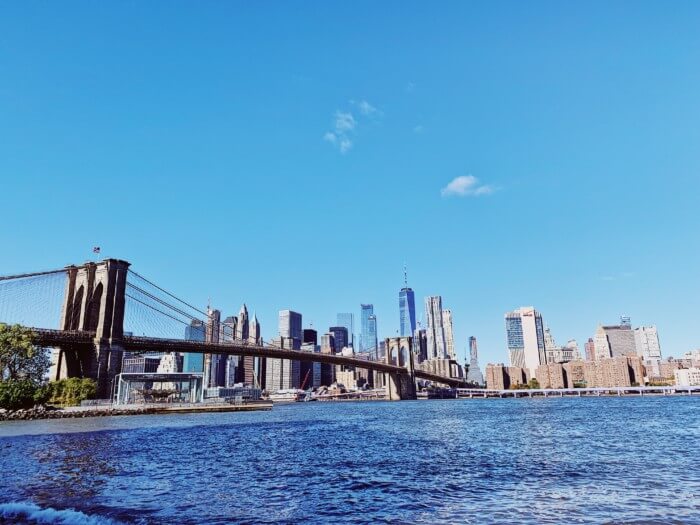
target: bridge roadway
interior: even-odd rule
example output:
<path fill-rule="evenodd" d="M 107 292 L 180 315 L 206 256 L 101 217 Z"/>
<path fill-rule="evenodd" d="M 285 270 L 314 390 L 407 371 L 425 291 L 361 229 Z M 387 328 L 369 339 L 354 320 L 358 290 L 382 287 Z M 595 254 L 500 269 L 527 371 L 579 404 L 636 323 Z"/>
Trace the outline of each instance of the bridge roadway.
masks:
<path fill-rule="evenodd" d="M 316 362 L 335 365 L 343 365 L 396 374 L 407 374 L 406 368 L 382 362 L 355 358 L 341 355 L 310 352 L 249 344 L 238 342 L 215 343 L 135 336 L 123 336 L 123 347 L 125 351 L 136 352 L 160 352 L 203 353 L 230 355 L 264 357 Z M 68 331 L 33 328 L 35 344 L 46 347 L 75 346 L 91 347 L 94 342 L 95 333 L 86 331 Z M 454 387 L 465 386 L 463 380 L 456 378 L 448 378 L 419 370 L 414 370 L 415 377 L 421 379 L 443 384 Z"/>

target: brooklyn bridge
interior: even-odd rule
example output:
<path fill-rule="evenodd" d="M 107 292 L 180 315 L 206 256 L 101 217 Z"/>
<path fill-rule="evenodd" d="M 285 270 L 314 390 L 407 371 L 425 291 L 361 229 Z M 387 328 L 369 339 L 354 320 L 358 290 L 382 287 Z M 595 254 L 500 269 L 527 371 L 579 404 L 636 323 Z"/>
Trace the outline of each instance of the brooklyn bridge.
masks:
<path fill-rule="evenodd" d="M 184 334 L 183 325 L 208 326 L 208 314 L 135 272 L 126 260 L 108 259 L 59 269 L 0 277 L 0 323 L 23 325 L 33 331 L 35 345 L 55 349 L 51 380 L 73 377 L 93 378 L 97 383 L 98 395 L 103 398 L 109 397 L 121 368 L 123 353 L 168 352 L 247 356 L 314 362 L 366 369 L 383 374 L 389 399 L 415 399 L 417 378 L 455 387 L 465 386 L 462 379 L 440 376 L 415 368 L 411 337 L 393 337 L 385 340 L 385 354 L 382 359 L 372 360 L 341 355 L 299 351 L 265 343 L 255 344 L 240 340 L 220 341 L 208 330 L 204 341 L 191 341 L 177 335 Z"/>

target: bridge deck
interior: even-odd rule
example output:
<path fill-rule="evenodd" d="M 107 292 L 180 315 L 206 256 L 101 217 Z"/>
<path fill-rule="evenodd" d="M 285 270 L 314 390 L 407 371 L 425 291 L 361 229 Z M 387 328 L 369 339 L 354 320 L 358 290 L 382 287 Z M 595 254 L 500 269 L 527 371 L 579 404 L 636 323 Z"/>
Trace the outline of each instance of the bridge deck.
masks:
<path fill-rule="evenodd" d="M 332 354 L 308 352 L 235 342 L 216 343 L 133 336 L 125 336 L 122 341 L 124 350 L 135 352 L 159 352 L 204 353 L 227 355 L 252 356 L 317 362 L 335 365 L 343 365 L 389 373 L 402 374 L 408 373 L 406 368 L 382 362 Z M 36 344 L 49 347 L 66 345 L 71 346 L 92 346 L 96 334 L 89 332 L 40 329 L 34 329 Z M 415 377 L 452 386 L 463 386 L 465 382 L 457 378 L 448 378 L 415 369 Z"/>

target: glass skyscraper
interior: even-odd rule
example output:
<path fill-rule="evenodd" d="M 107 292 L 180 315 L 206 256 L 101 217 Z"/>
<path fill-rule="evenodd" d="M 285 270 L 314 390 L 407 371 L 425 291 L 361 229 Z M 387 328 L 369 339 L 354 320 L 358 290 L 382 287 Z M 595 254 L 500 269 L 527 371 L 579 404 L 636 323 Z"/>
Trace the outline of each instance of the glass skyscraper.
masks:
<path fill-rule="evenodd" d="M 354 335 L 354 315 L 351 313 L 337 313 L 337 326 L 346 327 L 348 334 L 348 341 L 346 346 L 355 346 Z"/>
<path fill-rule="evenodd" d="M 515 366 L 529 369 L 531 377 L 535 377 L 537 366 L 546 363 L 544 328 L 541 314 L 532 307 L 522 307 L 506 314 L 505 319 L 507 342 L 511 367 Z"/>
<path fill-rule="evenodd" d="M 413 290 L 409 287 L 405 287 L 400 290 L 399 297 L 400 321 L 400 336 L 411 336 L 415 333 L 416 325 L 415 298 Z"/>
<path fill-rule="evenodd" d="M 195 353 L 185 353 L 183 356 L 183 373 L 202 373 L 204 370 L 204 355 Z M 193 320 L 190 325 L 185 327 L 185 340 L 190 341 L 194 341 L 205 342 L 205 324 L 201 321 Z"/>
<path fill-rule="evenodd" d="M 361 324 L 360 347 L 360 352 L 367 353 L 376 353 L 377 347 L 377 334 L 376 317 L 374 314 L 372 304 L 361 304 Z"/>

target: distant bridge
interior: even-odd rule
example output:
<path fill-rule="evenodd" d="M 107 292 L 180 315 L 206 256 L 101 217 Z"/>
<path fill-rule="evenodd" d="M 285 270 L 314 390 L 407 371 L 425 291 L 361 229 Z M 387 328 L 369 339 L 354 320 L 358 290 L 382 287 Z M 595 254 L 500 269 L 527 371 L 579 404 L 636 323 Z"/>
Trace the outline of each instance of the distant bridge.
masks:
<path fill-rule="evenodd" d="M 462 379 L 435 375 L 415 368 L 411 337 L 387 338 L 384 362 L 336 354 L 301 351 L 268 344 L 258 344 L 229 337 L 219 340 L 219 326 L 213 329 L 210 313 L 201 311 L 131 270 L 128 261 L 108 259 L 101 262 L 92 262 L 57 270 L 29 273 L 0 277 L 0 321 L 32 327 L 37 345 L 59 349 L 53 379 L 68 377 L 88 377 L 96 380 L 100 397 L 109 397 L 116 376 L 121 370 L 123 352 L 172 352 L 211 355 L 230 355 L 312 362 L 365 369 L 384 374 L 390 399 L 412 399 L 416 395 L 415 379 L 422 379 L 454 387 L 467 385 Z M 125 316 L 145 330 L 158 331 L 167 322 L 181 329 L 196 323 L 207 333 L 202 342 L 175 338 L 130 335 L 124 328 Z M 50 279 L 60 290 L 60 322 L 58 330 L 50 327 L 56 321 L 27 322 L 27 319 L 53 317 L 45 312 L 52 299 L 44 297 Z"/>

